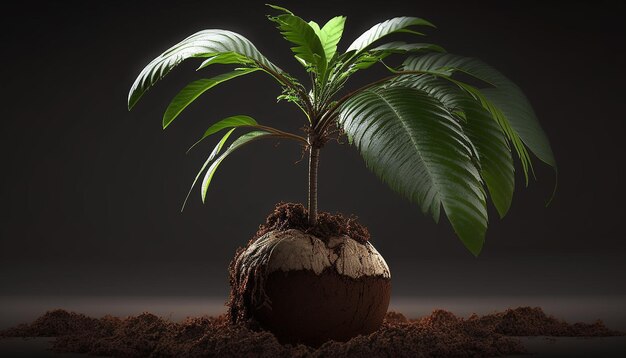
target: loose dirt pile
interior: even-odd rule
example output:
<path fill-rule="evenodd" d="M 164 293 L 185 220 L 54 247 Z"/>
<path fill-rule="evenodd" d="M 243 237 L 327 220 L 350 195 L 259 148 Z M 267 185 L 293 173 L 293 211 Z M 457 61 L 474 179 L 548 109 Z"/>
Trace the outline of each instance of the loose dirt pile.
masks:
<path fill-rule="evenodd" d="M 253 238 L 253 241 L 262 236 L 266 233 L 273 230 L 284 231 L 291 229 L 297 229 L 309 234 L 316 236 L 322 239 L 326 239 L 330 237 L 346 235 L 359 242 L 364 243 L 370 239 L 370 235 L 367 228 L 358 223 L 357 218 L 352 216 L 346 218 L 341 214 L 331 214 L 327 212 L 319 212 L 317 224 L 311 228 L 308 222 L 308 214 L 307 210 L 302 204 L 286 203 L 280 203 L 277 204 L 273 212 L 267 218 L 265 223 L 260 226 L 256 234 Z"/>
<path fill-rule="evenodd" d="M 447 311 L 437 310 L 430 315 L 416 320 L 408 320 L 401 314 L 389 311 L 382 328 L 368 336 L 356 337 L 345 343 L 328 342 L 319 347 L 281 345 L 270 332 L 253 330 L 241 324 L 230 324 L 226 316 L 189 318 L 182 323 L 174 323 L 148 313 L 123 319 L 107 316 L 97 319 L 61 310 L 50 311 L 30 324 L 24 324 L 0 333 L 0 337 L 57 337 L 53 344 L 53 350 L 60 352 L 88 353 L 95 355 L 124 356 L 128 357 L 143 356 L 296 357 L 480 357 L 525 353 L 524 348 L 518 340 L 511 336 L 612 336 L 624 334 L 609 329 L 600 321 L 590 324 L 579 323 L 571 324 L 547 315 L 539 308 L 521 307 L 503 312 L 482 316 L 474 315 L 467 319 L 460 318 Z"/>

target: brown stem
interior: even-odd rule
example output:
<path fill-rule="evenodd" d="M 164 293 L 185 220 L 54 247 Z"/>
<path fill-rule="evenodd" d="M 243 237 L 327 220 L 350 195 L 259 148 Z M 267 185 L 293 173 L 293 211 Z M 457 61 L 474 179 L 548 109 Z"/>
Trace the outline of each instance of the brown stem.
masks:
<path fill-rule="evenodd" d="M 287 132 L 276 129 L 276 128 L 260 125 L 256 124 L 258 125 L 245 125 L 242 127 L 248 127 L 255 128 L 267 131 L 275 134 L 281 137 L 298 141 L 306 145 L 308 145 L 308 141 L 303 137 Z"/>
<path fill-rule="evenodd" d="M 308 202 L 308 218 L 309 224 L 312 228 L 317 222 L 318 209 L 317 194 L 317 186 L 318 172 L 319 156 L 320 148 L 314 144 L 309 146 L 309 179 Z"/>

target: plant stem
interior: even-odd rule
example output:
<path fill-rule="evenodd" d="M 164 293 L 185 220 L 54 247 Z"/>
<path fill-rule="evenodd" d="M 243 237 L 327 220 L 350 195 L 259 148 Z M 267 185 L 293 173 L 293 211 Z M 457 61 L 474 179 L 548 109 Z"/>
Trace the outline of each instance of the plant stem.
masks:
<path fill-rule="evenodd" d="M 256 128 L 270 132 L 275 134 L 281 137 L 298 141 L 306 145 L 308 145 L 308 141 L 303 137 L 287 132 L 279 130 L 275 128 L 270 127 L 261 125 L 246 125 L 242 127 L 247 127 Z"/>
<path fill-rule="evenodd" d="M 309 145 L 309 177 L 308 200 L 308 219 L 310 227 L 316 225 L 318 212 L 317 193 L 318 166 L 319 162 L 319 156 L 320 148 L 314 145 Z"/>

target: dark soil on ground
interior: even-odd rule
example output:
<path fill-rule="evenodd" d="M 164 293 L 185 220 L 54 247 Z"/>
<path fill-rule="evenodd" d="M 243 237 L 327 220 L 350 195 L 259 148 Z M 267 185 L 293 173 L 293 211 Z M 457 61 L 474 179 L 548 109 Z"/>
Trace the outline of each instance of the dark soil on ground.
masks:
<path fill-rule="evenodd" d="M 94 318 L 63 310 L 50 311 L 29 324 L 23 324 L 0 332 L 0 337 L 56 337 L 52 349 L 57 352 L 78 353 L 122 357 L 280 357 L 487 357 L 525 353 L 524 347 L 515 336 L 562 336 L 585 337 L 616 336 L 624 333 L 610 330 L 600 321 L 591 324 L 581 323 L 570 324 L 546 314 L 539 308 L 521 307 L 503 312 L 480 316 L 474 315 L 465 319 L 443 310 L 437 310 L 428 316 L 411 320 L 397 312 L 388 312 L 381 328 L 366 336 L 358 336 L 346 342 L 329 341 L 318 347 L 281 344 L 272 333 L 261 329 L 258 324 L 250 320 L 233 323 L 232 315 L 189 318 L 178 324 L 149 313 L 123 318 L 108 316 Z M 297 229 L 324 239 L 336 236 L 346 235 L 363 244 L 370 239 L 368 230 L 353 217 L 347 218 L 340 214 L 319 213 L 318 224 L 313 227 L 308 226 L 307 211 L 302 204 L 279 203 L 250 242 L 273 230 L 283 231 Z M 231 285 L 234 271 L 231 263 Z M 234 259 L 242 252 L 240 248 Z"/>
<path fill-rule="evenodd" d="M 260 226 L 256 234 L 253 238 L 253 241 L 262 236 L 266 233 L 273 230 L 284 231 L 291 229 L 297 229 L 315 236 L 321 239 L 326 239 L 335 236 L 347 235 L 357 242 L 364 243 L 370 239 L 370 235 L 366 227 L 360 224 L 355 216 L 345 217 L 341 214 L 331 214 L 327 212 L 319 212 L 317 224 L 311 228 L 308 222 L 308 211 L 302 204 L 288 203 L 281 202 L 277 204 L 273 212 L 267 218 L 265 223 Z"/>
<path fill-rule="evenodd" d="M 409 320 L 399 313 L 389 312 L 382 327 L 377 331 L 367 336 L 358 336 L 345 343 L 328 342 L 317 348 L 300 345 L 296 346 L 280 344 L 270 332 L 253 330 L 242 324 L 231 324 L 226 316 L 189 318 L 181 323 L 170 322 L 149 313 L 122 319 L 108 316 L 98 319 L 62 310 L 50 311 L 30 324 L 25 324 L 0 332 L 0 337 L 57 337 L 53 344 L 53 351 L 129 357 L 150 356 L 267 357 L 483 357 L 525 353 L 524 347 L 514 336 L 616 336 L 624 333 L 610 330 L 600 321 L 590 324 L 580 323 L 570 324 L 546 314 L 539 308 L 521 307 L 503 312 L 480 316 L 474 315 L 466 319 L 460 318 L 447 311 L 437 310 L 430 315 L 419 319 Z"/>

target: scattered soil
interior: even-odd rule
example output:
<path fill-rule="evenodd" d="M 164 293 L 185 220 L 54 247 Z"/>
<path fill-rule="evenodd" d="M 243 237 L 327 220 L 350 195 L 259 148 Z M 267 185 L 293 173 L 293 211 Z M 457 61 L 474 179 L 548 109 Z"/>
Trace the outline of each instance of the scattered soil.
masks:
<path fill-rule="evenodd" d="M 273 230 L 284 231 L 291 229 L 297 229 L 315 236 L 323 240 L 335 236 L 347 235 L 359 243 L 365 243 L 370 239 L 370 235 L 366 227 L 360 224 L 355 216 L 345 217 L 341 213 L 331 214 L 327 212 L 318 212 L 318 223 L 312 227 L 308 224 L 308 210 L 301 204 L 281 202 L 277 204 L 273 211 L 267 218 L 265 223 L 261 225 L 252 240 L 253 241 L 262 236 L 266 233 Z"/>
<path fill-rule="evenodd" d="M 505 312 L 488 315 L 481 317 L 474 315 L 470 317 L 467 321 L 472 324 L 480 326 L 489 327 L 495 332 L 509 336 L 541 336 L 572 337 L 590 337 L 613 336 L 623 335 L 625 334 L 617 331 L 609 330 L 602 321 L 598 320 L 592 324 L 582 323 L 569 324 L 550 315 L 546 315 L 540 307 L 519 307 L 519 308 L 506 310 Z"/>
<path fill-rule="evenodd" d="M 53 336 L 57 337 L 53 344 L 53 351 L 129 357 L 149 356 L 294 357 L 480 357 L 525 353 L 524 347 L 514 336 L 611 336 L 624 334 L 609 329 L 600 321 L 591 324 L 577 323 L 572 325 L 546 314 L 539 308 L 521 307 L 503 312 L 480 316 L 474 315 L 467 319 L 460 318 L 447 311 L 437 310 L 428 316 L 414 320 L 409 320 L 399 313 L 389 312 L 381 329 L 367 336 L 358 336 L 344 343 L 330 341 L 317 348 L 300 345 L 281 345 L 270 332 L 252 330 L 241 324 L 232 324 L 226 316 L 189 318 L 180 323 L 174 323 L 148 313 L 122 319 L 109 316 L 97 319 L 61 310 L 50 311 L 30 324 L 25 324 L 0 332 L 0 337 L 18 337 Z"/>

